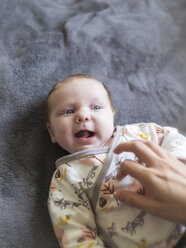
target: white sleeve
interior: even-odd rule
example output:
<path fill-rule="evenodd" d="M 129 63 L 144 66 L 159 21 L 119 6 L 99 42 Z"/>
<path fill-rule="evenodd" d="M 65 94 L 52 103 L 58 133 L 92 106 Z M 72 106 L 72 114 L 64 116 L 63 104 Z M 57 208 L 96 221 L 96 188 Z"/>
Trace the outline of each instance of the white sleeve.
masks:
<path fill-rule="evenodd" d="M 80 247 L 82 248 L 89 247 L 93 248 L 98 247 L 105 247 L 103 241 L 98 237 L 97 232 L 96 226 L 93 213 L 88 199 L 85 193 L 82 188 L 77 185 L 72 184 L 64 178 L 56 178 L 56 173 L 55 172 L 51 182 L 49 197 L 48 200 L 48 206 L 50 215 L 54 230 L 58 240 L 61 247 L 70 248 L 75 248 Z"/>
<path fill-rule="evenodd" d="M 126 126 L 127 130 L 127 134 L 132 138 L 138 137 L 136 139 L 151 140 L 157 144 L 158 144 L 165 150 L 170 153 L 178 159 L 186 161 L 186 137 L 179 133 L 177 129 L 172 127 L 164 127 L 160 126 L 155 123 L 137 123 L 139 124 L 135 124 Z"/>
<path fill-rule="evenodd" d="M 170 153 L 177 158 L 181 160 L 186 160 L 186 137 L 181 134 L 176 130 L 174 129 L 175 130 L 170 129 L 169 131 L 164 137 L 162 141 L 161 146 L 162 148 Z"/>

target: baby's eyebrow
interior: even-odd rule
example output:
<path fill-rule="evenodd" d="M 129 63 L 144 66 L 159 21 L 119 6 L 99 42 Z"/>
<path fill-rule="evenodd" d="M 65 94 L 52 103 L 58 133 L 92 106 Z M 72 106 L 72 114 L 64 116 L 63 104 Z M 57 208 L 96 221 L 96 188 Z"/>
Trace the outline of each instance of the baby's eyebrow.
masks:
<path fill-rule="evenodd" d="M 98 103 L 102 105 L 104 105 L 104 101 L 103 101 L 99 99 L 94 99 L 90 102 L 94 103 Z"/>
<path fill-rule="evenodd" d="M 73 106 L 68 104 L 69 105 L 60 105 L 55 108 L 55 112 L 57 113 L 68 109 L 71 108 L 73 108 Z"/>
<path fill-rule="evenodd" d="M 71 104 L 67 104 L 59 106 L 60 110 L 61 109 L 74 108 L 75 105 Z"/>

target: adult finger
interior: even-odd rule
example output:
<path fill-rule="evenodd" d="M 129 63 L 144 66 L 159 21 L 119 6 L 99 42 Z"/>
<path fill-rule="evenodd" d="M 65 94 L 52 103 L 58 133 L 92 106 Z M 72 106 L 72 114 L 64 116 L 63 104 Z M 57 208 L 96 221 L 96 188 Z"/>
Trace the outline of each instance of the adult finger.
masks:
<path fill-rule="evenodd" d="M 168 153 L 165 151 L 158 145 L 156 143 L 152 141 L 142 141 L 146 143 L 144 144 L 149 147 L 154 153 L 162 158 L 168 158 Z"/>
<path fill-rule="evenodd" d="M 156 215 L 160 216 L 162 211 L 163 207 L 162 203 L 158 201 L 151 198 L 151 199 L 144 196 L 139 195 L 136 193 L 123 190 L 118 192 L 117 192 L 115 196 L 117 200 L 118 200 L 129 205 L 145 211 L 150 213 Z"/>
<path fill-rule="evenodd" d="M 127 175 L 129 175 L 135 178 L 143 184 L 144 184 L 144 181 L 146 181 L 147 175 L 149 169 L 132 160 L 125 160 L 120 166 L 120 167 L 119 171 L 117 175 L 117 179 L 121 180 L 123 178 Z"/>
<path fill-rule="evenodd" d="M 157 154 L 151 149 L 143 142 L 139 140 L 135 140 L 133 141 L 126 142 L 124 143 L 120 143 L 114 150 L 115 153 L 118 154 L 119 154 L 125 151 L 129 152 L 133 152 L 141 161 L 146 163 L 148 167 L 148 163 L 150 166 L 151 164 L 154 160 L 158 158 Z"/>
<path fill-rule="evenodd" d="M 117 192 L 115 196 L 117 200 L 118 200 L 126 204 L 137 208 L 152 214 L 168 220 L 171 221 L 182 223 L 186 223 L 186 219 L 184 214 L 184 210 L 180 212 L 180 208 L 179 204 L 175 205 L 175 202 L 171 204 L 169 203 L 159 201 L 154 199 L 150 199 L 144 196 L 139 195 L 133 192 L 123 190 L 118 192 Z"/>

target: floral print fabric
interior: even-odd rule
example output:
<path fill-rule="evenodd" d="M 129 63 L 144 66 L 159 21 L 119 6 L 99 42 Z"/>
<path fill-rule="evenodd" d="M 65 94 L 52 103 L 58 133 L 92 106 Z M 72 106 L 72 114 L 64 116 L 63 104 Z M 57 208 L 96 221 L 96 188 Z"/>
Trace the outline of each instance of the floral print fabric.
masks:
<path fill-rule="evenodd" d="M 86 151 L 78 152 L 77 160 L 75 153 L 72 160 L 67 156 L 61 160 L 53 176 L 51 183 L 48 201 L 48 207 L 55 233 L 61 247 L 68 248 L 110 247 L 135 248 L 171 248 L 175 245 L 184 231 L 182 226 L 153 216 L 147 213 L 128 206 L 118 201 L 115 197 L 116 192 L 121 189 L 131 190 L 137 194 L 146 194 L 145 190 L 139 182 L 133 178 L 128 176 L 121 181 L 116 180 L 116 175 L 121 162 L 125 159 L 133 159 L 141 163 L 134 154 L 126 152 L 119 155 L 114 155 L 111 148 L 107 149 L 107 152 L 100 153 L 99 147 L 94 154 L 86 155 Z M 186 138 L 173 128 L 167 127 L 161 127 L 153 123 L 142 123 L 138 124 L 128 125 L 120 128 L 118 138 L 115 135 L 112 142 L 116 145 L 121 142 L 126 142 L 135 139 L 151 140 L 159 144 L 166 150 L 179 157 L 186 160 Z"/>

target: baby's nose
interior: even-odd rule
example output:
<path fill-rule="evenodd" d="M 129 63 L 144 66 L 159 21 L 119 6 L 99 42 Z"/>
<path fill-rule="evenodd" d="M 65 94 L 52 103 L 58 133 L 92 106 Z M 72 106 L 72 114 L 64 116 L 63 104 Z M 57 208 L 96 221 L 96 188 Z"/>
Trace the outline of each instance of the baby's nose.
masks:
<path fill-rule="evenodd" d="M 76 118 L 76 122 L 79 123 L 89 121 L 90 119 L 89 115 L 85 113 L 81 113 L 77 115 Z"/>

